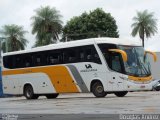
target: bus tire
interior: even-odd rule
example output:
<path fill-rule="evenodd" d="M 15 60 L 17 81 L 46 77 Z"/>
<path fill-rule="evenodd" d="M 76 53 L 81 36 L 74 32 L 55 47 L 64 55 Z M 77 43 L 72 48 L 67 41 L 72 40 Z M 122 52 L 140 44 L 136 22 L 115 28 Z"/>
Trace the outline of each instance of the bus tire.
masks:
<path fill-rule="evenodd" d="M 49 94 L 45 95 L 47 99 L 52 99 L 57 98 L 59 94 L 57 93 L 53 94 Z"/>
<path fill-rule="evenodd" d="M 127 91 L 121 91 L 119 92 L 115 92 L 114 94 L 118 97 L 123 97 L 129 92 Z"/>
<path fill-rule="evenodd" d="M 26 98 L 27 99 L 38 99 L 39 96 L 35 94 L 34 95 L 33 87 L 30 85 L 26 85 L 24 88 L 24 95 Z"/>
<path fill-rule="evenodd" d="M 102 84 L 103 83 L 96 81 L 98 82 L 96 82 L 92 85 L 91 90 L 95 97 L 100 97 L 98 98 L 103 97 L 104 97 L 108 94 L 104 91 L 104 88 Z"/>

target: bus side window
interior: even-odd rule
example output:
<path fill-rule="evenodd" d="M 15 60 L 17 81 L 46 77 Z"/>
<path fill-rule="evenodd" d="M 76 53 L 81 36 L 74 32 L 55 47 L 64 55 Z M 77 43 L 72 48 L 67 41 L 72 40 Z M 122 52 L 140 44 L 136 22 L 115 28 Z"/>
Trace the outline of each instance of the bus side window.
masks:
<path fill-rule="evenodd" d="M 69 63 L 71 63 L 76 62 L 76 53 L 74 49 L 69 49 L 68 54 L 68 59 Z"/>
<path fill-rule="evenodd" d="M 92 62 L 96 63 L 101 64 L 101 61 L 99 56 L 94 46 L 92 45 L 93 46 L 88 46 L 86 49 L 86 62 Z"/>
<path fill-rule="evenodd" d="M 8 61 L 9 56 L 4 56 L 3 59 L 3 63 L 5 68 L 10 68 L 9 61 L 8 63 L 9 59 Z"/>
<path fill-rule="evenodd" d="M 31 67 L 32 65 L 32 56 L 30 55 L 24 55 L 27 57 L 23 57 L 24 64 L 23 62 L 24 65 L 22 66 L 27 67 Z"/>
<path fill-rule="evenodd" d="M 93 60 L 95 63 L 102 64 L 99 56 L 95 48 L 94 47 L 92 51 L 93 55 Z"/>
<path fill-rule="evenodd" d="M 62 64 L 61 61 L 61 53 L 60 52 L 52 51 L 53 52 L 49 53 L 48 57 L 47 60 L 48 58 L 48 63 L 49 65 Z"/>
<path fill-rule="evenodd" d="M 3 59 L 3 63 L 5 68 L 8 68 L 13 69 L 14 67 L 13 62 L 14 64 L 13 60 L 13 56 L 4 56 Z"/>
<path fill-rule="evenodd" d="M 42 64 L 42 56 L 37 54 L 37 56 L 35 53 L 34 58 L 34 66 L 41 66 Z"/>
<path fill-rule="evenodd" d="M 15 55 L 14 57 L 15 65 L 14 63 L 14 68 L 22 68 L 23 66 L 23 60 L 21 55 Z"/>
<path fill-rule="evenodd" d="M 78 60 L 76 61 L 80 62 L 84 62 L 85 58 L 85 54 L 84 50 L 80 49 L 76 51 L 78 52 L 77 53 L 78 55 L 77 54 Z"/>
<path fill-rule="evenodd" d="M 63 54 L 63 62 L 66 63 L 72 63 L 76 62 L 76 53 L 74 48 L 69 48 L 62 50 L 64 51 Z"/>
<path fill-rule="evenodd" d="M 98 54 L 96 52 L 94 55 L 94 59 L 95 63 L 101 64 L 101 61 Z"/>
<path fill-rule="evenodd" d="M 86 62 L 92 62 L 93 57 L 92 54 L 92 50 L 90 49 L 86 49 Z"/>
<path fill-rule="evenodd" d="M 77 48 L 77 62 L 92 62 L 96 63 L 101 64 L 101 62 L 98 54 L 96 50 L 93 45 L 86 45 L 88 46 L 78 47 Z"/>
<path fill-rule="evenodd" d="M 112 69 L 111 59 L 110 61 L 111 58 L 111 54 L 112 56 L 111 52 L 107 51 L 110 49 L 116 49 L 117 48 L 116 45 L 112 44 L 100 44 L 98 45 L 107 63 L 109 68 Z"/>

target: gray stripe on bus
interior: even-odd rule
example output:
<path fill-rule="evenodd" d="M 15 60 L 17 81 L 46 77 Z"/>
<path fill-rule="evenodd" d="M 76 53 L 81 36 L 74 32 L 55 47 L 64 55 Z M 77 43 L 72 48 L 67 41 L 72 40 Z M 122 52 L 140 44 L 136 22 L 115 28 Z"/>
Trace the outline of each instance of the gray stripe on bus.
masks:
<path fill-rule="evenodd" d="M 83 92 L 89 92 L 89 91 L 85 83 L 84 82 L 84 81 L 78 71 L 76 67 L 72 65 L 67 65 L 67 66 L 70 70 L 71 71 L 73 76 L 74 76 L 75 79 L 78 84 L 78 85 L 82 91 Z"/>

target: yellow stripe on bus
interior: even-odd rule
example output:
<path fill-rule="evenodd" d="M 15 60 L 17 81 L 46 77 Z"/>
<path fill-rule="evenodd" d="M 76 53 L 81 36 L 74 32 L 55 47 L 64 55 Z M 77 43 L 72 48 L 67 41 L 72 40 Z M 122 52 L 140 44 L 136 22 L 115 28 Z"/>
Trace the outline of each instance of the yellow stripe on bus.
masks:
<path fill-rule="evenodd" d="M 132 76 L 128 76 L 129 79 L 132 80 L 140 82 L 143 82 L 152 80 L 152 76 L 144 77 L 138 77 Z"/>
<path fill-rule="evenodd" d="M 2 72 L 2 74 L 3 76 L 8 75 L 24 74 L 35 73 L 44 73 L 48 75 L 57 93 L 61 93 L 74 92 L 79 92 L 79 91 L 76 85 L 69 72 L 65 66 L 49 66 L 45 67 L 41 67 L 31 68 L 27 68 L 15 70 L 7 70 Z"/>

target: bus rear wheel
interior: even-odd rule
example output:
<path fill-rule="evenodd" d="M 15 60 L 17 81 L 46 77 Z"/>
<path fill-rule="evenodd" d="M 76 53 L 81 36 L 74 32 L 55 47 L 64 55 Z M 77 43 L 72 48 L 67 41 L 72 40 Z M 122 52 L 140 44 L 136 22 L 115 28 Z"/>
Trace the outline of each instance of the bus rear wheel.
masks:
<path fill-rule="evenodd" d="M 107 94 L 104 90 L 103 86 L 101 82 L 96 82 L 92 85 L 91 90 L 94 95 L 94 96 L 99 97 L 105 97 Z"/>
<path fill-rule="evenodd" d="M 57 93 L 53 94 L 47 94 L 46 97 L 48 99 L 52 99 L 57 98 L 59 94 Z"/>
<path fill-rule="evenodd" d="M 38 99 L 39 96 L 34 94 L 33 87 L 30 85 L 26 85 L 24 88 L 24 95 L 26 98 L 27 99 Z"/>
<path fill-rule="evenodd" d="M 118 97 L 123 97 L 129 92 L 127 91 L 121 91 L 119 92 L 115 92 L 114 94 Z"/>

